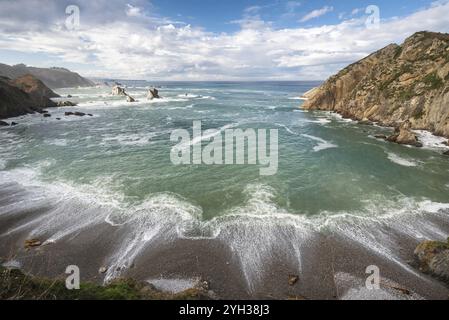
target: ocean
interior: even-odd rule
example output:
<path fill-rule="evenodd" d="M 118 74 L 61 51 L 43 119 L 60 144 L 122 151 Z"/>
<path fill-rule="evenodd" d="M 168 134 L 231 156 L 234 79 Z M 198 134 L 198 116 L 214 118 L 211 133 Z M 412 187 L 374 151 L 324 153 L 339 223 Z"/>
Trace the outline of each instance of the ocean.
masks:
<path fill-rule="evenodd" d="M 50 119 L 37 114 L 14 118 L 20 125 L 0 129 L 0 256 L 39 274 L 53 276 L 63 273 L 65 264 L 78 264 L 88 280 L 108 282 L 117 277 L 130 276 L 150 281 L 207 278 L 218 296 L 227 298 L 266 297 L 285 298 L 286 292 L 312 298 L 330 298 L 372 297 L 374 293 L 364 290 L 365 268 L 377 264 L 388 282 L 410 285 L 414 299 L 447 296 L 448 289 L 418 273 L 411 263 L 414 245 L 425 239 L 441 240 L 446 238 L 449 230 L 449 160 L 440 153 L 448 148 L 441 143 L 445 140 L 419 131 L 424 148 L 415 148 L 389 143 L 374 137 L 379 134 L 389 135 L 393 129 L 359 124 L 329 112 L 307 112 L 300 109 L 302 94 L 321 83 L 313 82 L 166 82 L 122 81 L 128 93 L 138 101 L 129 104 L 123 96 L 112 96 L 110 87 L 56 89 L 61 96 L 72 95 L 78 106 L 49 109 Z M 170 160 L 170 153 L 175 143 L 170 140 L 171 133 L 179 128 L 192 131 L 193 121 L 201 121 L 203 129 L 278 129 L 278 168 L 275 175 L 260 176 L 260 165 L 174 165 Z M 22 250 L 23 240 L 32 238 L 41 239 L 45 244 L 35 257 Z M 301 285 L 298 292 L 281 282 L 291 274 L 299 274 Z M 162 99 L 146 100 L 146 91 L 151 84 L 157 86 Z M 374 297 L 403 298 L 400 292 L 384 288 Z M 67 110 L 93 114 L 80 117 L 63 115 Z M 105 275 L 97 275 L 100 266 L 108 267 Z M 206 144 L 208 139 L 200 139 L 197 143 Z"/>

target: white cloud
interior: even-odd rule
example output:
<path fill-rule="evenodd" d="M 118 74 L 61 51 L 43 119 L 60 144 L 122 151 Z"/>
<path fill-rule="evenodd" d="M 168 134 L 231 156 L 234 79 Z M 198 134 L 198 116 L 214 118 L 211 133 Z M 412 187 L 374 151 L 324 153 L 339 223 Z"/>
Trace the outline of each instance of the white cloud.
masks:
<path fill-rule="evenodd" d="M 333 11 L 335 9 L 331 6 L 326 6 L 322 8 L 314 10 L 305 15 L 300 21 L 301 22 L 305 22 L 310 20 L 324 15 L 328 13 Z"/>
<path fill-rule="evenodd" d="M 367 30 L 363 18 L 343 21 L 337 24 L 316 27 L 277 29 L 257 16 L 246 16 L 239 22 L 242 27 L 235 33 L 213 33 L 200 28 L 175 22 L 163 17 L 159 17 L 144 10 L 142 3 L 133 2 L 132 7 L 139 8 L 139 15 L 131 17 L 125 13 L 131 8 L 126 3 L 116 0 L 115 5 L 99 21 L 93 18 L 108 6 L 95 7 L 89 16 L 81 16 L 81 29 L 70 32 L 63 27 L 64 14 L 33 17 L 32 23 L 23 23 L 26 12 L 5 11 L 0 12 L 0 47 L 27 54 L 42 53 L 49 56 L 48 63 L 53 63 L 53 58 L 88 66 L 86 76 L 98 76 L 112 78 L 178 80 L 253 80 L 324 79 L 345 66 L 392 42 L 401 42 L 414 32 L 424 30 L 448 32 L 449 3 L 435 4 L 406 17 L 383 20 L 378 30 Z M 86 11 L 90 3 L 86 1 L 80 12 Z M 51 6 L 49 1 L 49 6 L 57 13 L 59 6 Z"/>

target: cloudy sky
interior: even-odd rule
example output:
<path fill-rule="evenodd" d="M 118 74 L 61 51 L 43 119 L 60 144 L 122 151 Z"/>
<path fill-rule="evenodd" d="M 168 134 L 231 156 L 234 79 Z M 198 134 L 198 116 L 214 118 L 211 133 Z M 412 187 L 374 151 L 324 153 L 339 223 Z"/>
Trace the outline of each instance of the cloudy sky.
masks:
<path fill-rule="evenodd" d="M 283 0 L 151 0 L 0 0 L 0 62 L 10 64 L 22 63 L 40 67 L 63 66 L 89 77 L 160 80 L 322 80 L 349 64 L 392 42 L 399 43 L 414 32 L 423 30 L 449 32 L 449 0 L 430 1 L 422 0 L 342 0 L 338 1 L 310 0 L 287 1 Z M 74 6 L 79 7 L 79 25 L 76 16 L 77 10 Z"/>

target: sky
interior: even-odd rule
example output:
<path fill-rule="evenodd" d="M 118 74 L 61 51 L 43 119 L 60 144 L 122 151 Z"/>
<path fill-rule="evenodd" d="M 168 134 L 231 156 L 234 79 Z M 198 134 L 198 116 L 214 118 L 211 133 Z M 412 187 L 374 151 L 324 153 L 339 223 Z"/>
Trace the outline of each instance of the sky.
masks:
<path fill-rule="evenodd" d="M 41 67 L 65 67 L 88 77 L 123 79 L 202 81 L 226 80 L 233 81 L 284 80 L 323 80 L 350 64 L 391 43 L 400 43 L 415 32 L 424 30 L 442 32 L 449 32 L 449 0 L 343 0 L 337 1 L 315 0 L 123 0 L 0 0 L 0 62 L 12 65 L 20 63 Z"/>

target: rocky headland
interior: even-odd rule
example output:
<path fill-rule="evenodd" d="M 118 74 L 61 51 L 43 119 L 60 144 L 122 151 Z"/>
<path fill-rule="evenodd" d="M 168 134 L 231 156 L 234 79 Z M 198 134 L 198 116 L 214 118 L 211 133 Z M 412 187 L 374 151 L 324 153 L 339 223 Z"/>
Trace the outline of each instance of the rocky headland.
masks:
<path fill-rule="evenodd" d="M 382 126 L 395 127 L 395 133 L 387 140 L 398 143 L 420 146 L 418 139 L 412 130 L 426 130 L 440 136 L 449 137 L 449 34 L 426 32 L 419 32 L 406 39 L 402 45 L 392 44 L 345 68 L 337 74 L 328 79 L 324 84 L 304 95 L 307 100 L 301 107 L 306 110 L 325 110 L 339 113 L 344 117 L 360 121 L 364 123 L 377 123 Z"/>
<path fill-rule="evenodd" d="M 58 105 L 50 99 L 59 96 L 46 86 L 42 81 L 31 75 L 25 75 L 14 80 L 4 77 L 0 77 L 0 119 L 14 117 L 37 112 L 42 113 L 44 108 L 55 107 Z"/>

